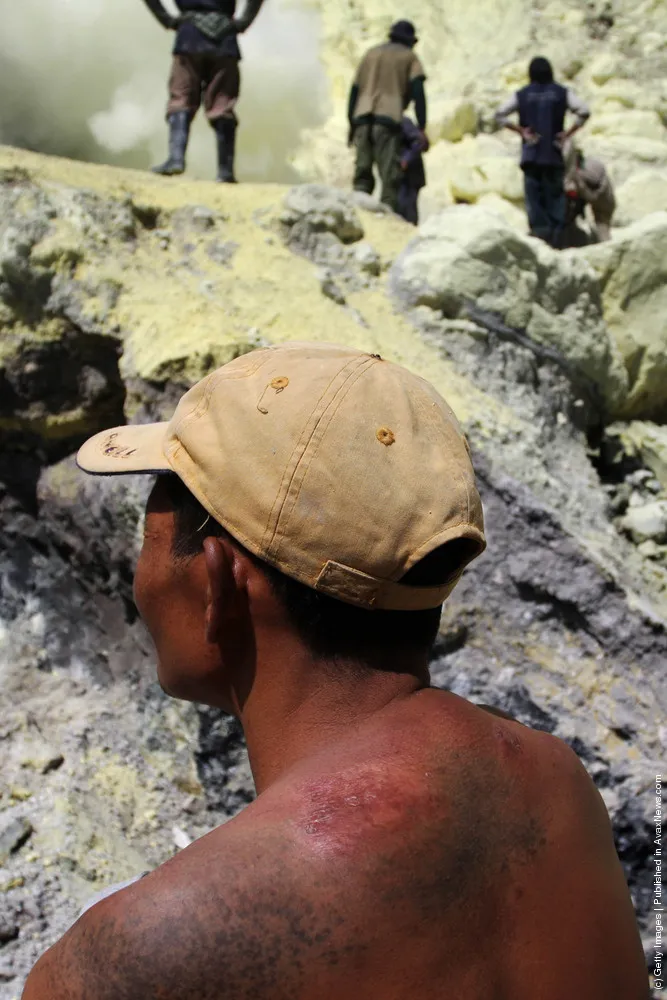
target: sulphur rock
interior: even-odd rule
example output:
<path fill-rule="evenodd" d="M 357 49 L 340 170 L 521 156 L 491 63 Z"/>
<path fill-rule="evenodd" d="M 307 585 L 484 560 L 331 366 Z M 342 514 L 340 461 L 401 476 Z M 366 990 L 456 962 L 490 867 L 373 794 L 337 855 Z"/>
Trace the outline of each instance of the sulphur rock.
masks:
<path fill-rule="evenodd" d="M 664 142 L 667 136 L 666 131 L 657 113 L 651 110 L 639 110 L 634 109 L 621 112 L 610 112 L 592 116 L 590 126 L 591 134 L 605 134 L 613 136 L 626 136 L 637 137 L 643 140 L 654 140 L 660 142 Z"/>
<path fill-rule="evenodd" d="M 609 329 L 622 354 L 629 377 L 629 392 L 618 413 L 626 417 L 662 420 L 667 413 L 667 285 L 667 212 L 658 212 L 619 232 L 614 240 L 574 252 L 586 258 L 592 265 L 599 276 L 605 318 Z"/>
<path fill-rule="evenodd" d="M 528 221 L 524 210 L 516 204 L 497 194 L 492 192 L 482 196 L 476 203 L 487 211 L 492 214 L 498 215 L 508 224 L 514 229 L 526 235 L 528 234 Z"/>
<path fill-rule="evenodd" d="M 354 250 L 354 259 L 361 271 L 373 276 L 377 276 L 381 273 L 382 263 L 380 256 L 373 246 L 366 242 L 358 243 Z"/>
<path fill-rule="evenodd" d="M 661 167 L 667 164 L 667 141 L 635 134 L 630 131 L 628 133 L 610 132 L 593 133 L 587 143 L 587 147 L 592 155 L 599 156 L 605 163 L 613 164 L 616 169 L 623 171 L 623 180 L 640 167 L 647 164 Z"/>
<path fill-rule="evenodd" d="M 642 105 L 646 98 L 639 84 L 634 81 L 618 77 L 610 80 L 597 91 L 595 99 L 595 113 L 594 122 L 598 121 L 600 114 L 634 108 L 638 105 Z"/>
<path fill-rule="evenodd" d="M 523 179 L 515 149 L 493 134 L 465 135 L 459 142 L 437 141 L 425 158 L 428 184 L 420 196 L 421 213 L 424 219 L 438 211 L 457 202 L 475 204 L 490 196 L 503 199 L 523 209 Z"/>
<path fill-rule="evenodd" d="M 348 193 L 318 184 L 305 184 L 291 189 L 284 201 L 284 209 L 281 215 L 281 222 L 290 227 L 301 224 L 314 233 L 331 233 L 343 243 L 353 243 L 363 238 L 364 231 L 352 199 Z"/>
<path fill-rule="evenodd" d="M 456 201 L 474 203 L 485 195 L 493 193 L 514 202 L 521 202 L 523 198 L 523 177 L 517 164 L 510 156 L 491 158 L 472 164 L 468 167 L 462 164 L 457 165 L 452 172 L 450 183 L 453 196 Z"/>
<path fill-rule="evenodd" d="M 616 424 L 608 428 L 608 433 L 619 438 L 626 454 L 639 459 L 643 466 L 651 470 L 664 489 L 667 490 L 667 427 L 646 421 L 632 421 L 627 424 Z"/>
<path fill-rule="evenodd" d="M 429 131 L 432 141 L 443 140 L 454 143 L 458 142 L 466 135 L 473 135 L 478 129 L 479 115 L 474 103 L 469 99 L 455 99 L 441 100 L 432 102 L 429 111 L 430 122 Z"/>
<path fill-rule="evenodd" d="M 438 142 L 429 154 L 426 162 L 429 185 L 426 193 L 443 205 L 456 201 L 475 203 L 487 194 L 494 194 L 516 203 L 523 203 L 523 178 L 515 151 L 508 147 L 495 135 L 464 136 L 458 143 Z"/>
<path fill-rule="evenodd" d="M 605 406 L 613 412 L 624 401 L 628 379 L 619 354 L 609 336 L 603 318 L 596 274 L 584 259 L 565 253 L 559 254 L 538 241 L 521 235 L 499 216 L 480 208 L 458 205 L 430 218 L 421 228 L 418 237 L 400 256 L 391 270 L 391 286 L 394 296 L 407 307 L 426 306 L 452 319 L 465 317 L 471 304 L 500 318 L 506 325 L 524 333 L 535 342 L 555 349 L 568 365 L 596 385 Z"/>
<path fill-rule="evenodd" d="M 653 168 L 642 170 L 632 174 L 616 191 L 617 209 L 614 220 L 618 225 L 629 225 L 656 211 L 667 211 L 667 170 Z"/>
<path fill-rule="evenodd" d="M 610 80 L 618 74 L 622 67 L 622 62 L 620 57 L 610 52 L 603 52 L 594 58 L 589 67 L 589 74 L 591 78 L 596 84 L 601 85 Z"/>
<path fill-rule="evenodd" d="M 645 505 L 630 507 L 621 522 L 622 529 L 631 536 L 637 544 L 652 541 L 658 543 L 667 541 L 667 501 L 657 501 Z"/>

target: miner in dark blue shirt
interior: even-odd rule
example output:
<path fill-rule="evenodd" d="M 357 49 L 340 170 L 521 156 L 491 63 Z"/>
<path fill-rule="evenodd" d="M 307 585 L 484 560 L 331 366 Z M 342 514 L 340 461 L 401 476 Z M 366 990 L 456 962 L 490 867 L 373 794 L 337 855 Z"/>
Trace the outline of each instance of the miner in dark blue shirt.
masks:
<path fill-rule="evenodd" d="M 523 171 L 526 206 L 531 234 L 556 247 L 560 246 L 565 223 L 566 205 L 564 186 L 565 169 L 562 151 L 563 145 L 585 122 L 590 114 L 588 107 L 570 90 L 555 82 L 551 65 L 545 57 L 534 57 L 529 66 L 529 82 L 495 112 L 498 123 L 518 133 L 522 139 L 521 167 Z M 565 118 L 568 110 L 575 115 L 575 122 L 565 131 Z M 508 119 L 512 113 L 519 113 L 519 124 L 512 123 Z"/>
<path fill-rule="evenodd" d="M 165 175 L 182 174 L 185 169 L 185 156 L 191 123 L 202 102 L 207 117 L 217 136 L 218 156 L 218 181 L 235 183 L 234 161 L 237 120 L 235 109 L 240 90 L 239 64 L 241 57 L 237 36 L 253 24 L 263 0 L 246 0 L 243 16 L 236 17 L 236 0 L 174 0 L 181 14 L 176 18 L 165 10 L 160 0 L 143 0 L 164 28 L 177 31 L 169 86 L 167 117 L 170 131 L 168 159 L 153 171 Z"/>

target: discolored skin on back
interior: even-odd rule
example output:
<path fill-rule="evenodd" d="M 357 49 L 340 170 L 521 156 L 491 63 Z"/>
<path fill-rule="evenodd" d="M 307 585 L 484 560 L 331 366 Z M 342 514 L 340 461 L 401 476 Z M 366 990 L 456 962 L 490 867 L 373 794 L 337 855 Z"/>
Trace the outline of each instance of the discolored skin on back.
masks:
<path fill-rule="evenodd" d="M 299 763 L 235 819 L 188 848 L 148 877 L 92 908 L 39 964 L 30 979 L 23 1000 L 351 1000 L 578 1000 L 645 1000 L 649 990 L 631 902 L 616 855 L 605 807 L 578 759 L 563 743 L 441 692 L 423 690 L 383 710 L 326 751 Z"/>

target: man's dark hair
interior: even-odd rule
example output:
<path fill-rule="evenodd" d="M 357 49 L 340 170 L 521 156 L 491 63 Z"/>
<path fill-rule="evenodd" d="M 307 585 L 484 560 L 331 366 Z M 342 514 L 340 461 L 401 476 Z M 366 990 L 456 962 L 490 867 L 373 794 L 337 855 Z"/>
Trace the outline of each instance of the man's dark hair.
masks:
<path fill-rule="evenodd" d="M 275 594 L 283 605 L 289 622 L 316 658 L 329 659 L 341 658 L 376 664 L 387 654 L 399 650 L 421 655 L 430 653 L 438 631 L 442 608 L 414 611 L 368 610 L 347 604 L 302 584 L 251 554 L 247 553 L 266 575 Z M 174 555 L 180 559 L 187 559 L 201 552 L 205 537 L 230 537 L 238 547 L 243 548 L 219 523 L 212 518 L 176 475 L 168 475 L 166 479 L 175 515 Z M 466 561 L 475 543 L 467 539 L 458 539 L 450 542 L 428 555 L 402 578 L 402 583 L 418 586 L 433 586 L 444 582 Z"/>
<path fill-rule="evenodd" d="M 545 84 L 552 83 L 554 78 L 553 75 L 553 69 L 550 62 L 543 56 L 534 57 L 529 66 L 529 78 L 532 83 Z"/>

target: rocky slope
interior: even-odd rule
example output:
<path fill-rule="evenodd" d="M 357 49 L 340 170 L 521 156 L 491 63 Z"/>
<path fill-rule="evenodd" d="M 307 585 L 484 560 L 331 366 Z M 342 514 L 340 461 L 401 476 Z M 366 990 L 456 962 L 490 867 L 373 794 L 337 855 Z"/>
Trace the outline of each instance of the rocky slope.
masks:
<path fill-rule="evenodd" d="M 132 604 L 131 583 L 147 483 L 142 480 L 91 480 L 77 472 L 72 456 L 81 438 L 113 421 L 141 421 L 167 415 L 181 392 L 203 373 L 254 346 L 300 338 L 340 341 L 398 360 L 431 379 L 458 412 L 472 443 L 488 521 L 489 549 L 448 601 L 433 665 L 433 681 L 564 737 L 580 754 L 606 800 L 645 938 L 649 945 L 651 787 L 667 734 L 661 726 L 667 699 L 663 677 L 667 640 L 667 401 L 664 395 L 667 335 L 661 318 L 667 280 L 663 267 L 667 217 L 659 213 L 624 231 L 608 246 L 556 253 L 517 232 L 501 213 L 460 204 L 434 216 L 418 234 L 368 200 L 319 186 L 222 188 L 4 150 L 0 151 L 0 710 L 0 999 L 16 997 L 33 958 L 71 922 L 83 901 L 97 889 L 155 865 L 249 801 L 253 788 L 237 730 L 214 712 L 168 701 L 154 684 L 149 643 Z"/>

